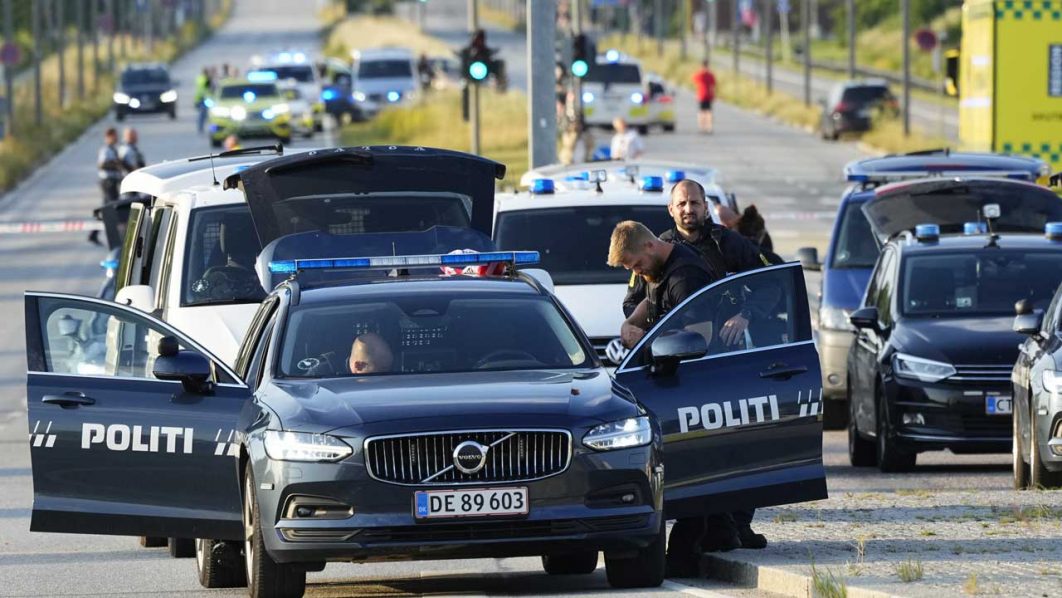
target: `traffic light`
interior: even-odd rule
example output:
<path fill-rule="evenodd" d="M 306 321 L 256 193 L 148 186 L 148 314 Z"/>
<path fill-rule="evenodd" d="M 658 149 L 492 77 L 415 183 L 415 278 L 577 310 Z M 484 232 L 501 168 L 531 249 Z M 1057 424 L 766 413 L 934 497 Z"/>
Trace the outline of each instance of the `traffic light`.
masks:
<path fill-rule="evenodd" d="M 584 34 L 578 34 L 573 38 L 572 55 L 572 60 L 570 70 L 573 76 L 581 79 L 587 75 L 590 65 L 590 61 L 593 57 L 588 55 L 588 37 Z"/>
<path fill-rule="evenodd" d="M 474 36 L 472 41 L 460 51 L 462 62 L 462 76 L 467 80 L 474 83 L 481 83 L 496 72 L 495 61 L 493 57 L 493 51 L 486 46 L 485 32 L 479 31 Z"/>

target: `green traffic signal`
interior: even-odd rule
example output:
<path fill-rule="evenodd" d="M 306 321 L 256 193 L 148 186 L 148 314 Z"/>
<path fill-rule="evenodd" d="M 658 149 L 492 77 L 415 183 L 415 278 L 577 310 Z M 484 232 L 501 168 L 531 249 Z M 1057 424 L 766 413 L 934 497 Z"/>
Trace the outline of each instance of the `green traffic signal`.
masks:
<path fill-rule="evenodd" d="M 588 65 L 587 61 L 579 59 L 572 62 L 571 68 L 571 72 L 575 77 L 580 78 L 585 77 L 588 71 Z"/>
<path fill-rule="evenodd" d="M 480 81 L 484 80 L 488 75 L 489 73 L 487 65 L 481 61 L 474 61 L 469 66 L 468 71 L 469 75 L 473 80 Z"/>

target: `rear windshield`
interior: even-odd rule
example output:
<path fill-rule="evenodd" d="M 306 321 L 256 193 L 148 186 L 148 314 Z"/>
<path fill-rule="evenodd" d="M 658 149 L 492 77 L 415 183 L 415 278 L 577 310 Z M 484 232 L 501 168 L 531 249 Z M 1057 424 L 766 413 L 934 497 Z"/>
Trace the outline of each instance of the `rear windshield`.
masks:
<path fill-rule="evenodd" d="M 161 85 L 168 84 L 170 80 L 169 73 L 164 69 L 139 69 L 135 70 L 128 70 L 122 73 L 120 82 L 124 85 Z"/>
<path fill-rule="evenodd" d="M 267 96 L 274 96 L 278 95 L 277 87 L 273 84 L 259 84 L 247 83 L 249 84 L 233 85 L 226 86 L 221 89 L 220 96 L 223 99 L 229 99 L 244 98 L 249 91 L 254 97 Z"/>
<path fill-rule="evenodd" d="M 255 272 L 255 261 L 261 249 L 246 203 L 227 206 L 194 210 L 191 218 L 182 285 L 182 306 L 214 304 L 259 303 L 266 295 Z"/>
<path fill-rule="evenodd" d="M 585 206 L 515 211 L 499 213 L 494 236 L 499 249 L 520 250 L 536 250 L 540 252 L 540 267 L 547 270 L 556 284 L 622 284 L 628 281 L 629 273 L 623 269 L 611 268 L 606 263 L 611 234 L 616 224 L 626 220 L 634 220 L 642 223 L 658 234 L 672 227 L 673 222 L 664 207 L 659 205 L 635 206 Z"/>
<path fill-rule="evenodd" d="M 637 65 L 629 64 L 607 63 L 598 63 L 591 66 L 587 74 L 584 79 L 585 82 L 606 83 L 641 84 L 641 78 L 640 69 Z"/>
<path fill-rule="evenodd" d="M 395 233 L 423 231 L 435 226 L 470 228 L 471 199 L 464 195 L 454 194 L 407 192 L 381 192 L 377 193 L 309 196 L 287 198 L 270 204 L 275 220 L 283 225 L 283 235 L 308 231 L 321 231 L 333 235 L 345 235 L 387 232 Z"/>
<path fill-rule="evenodd" d="M 258 70 L 261 71 L 274 72 L 279 80 L 292 79 L 299 82 L 312 82 L 314 77 L 313 68 L 308 65 L 294 65 L 290 66 L 275 66 Z"/>
<path fill-rule="evenodd" d="M 861 202 L 851 202 L 845 208 L 838 228 L 831 261 L 831 268 L 873 268 L 879 253 L 879 248 L 869 223 L 861 208 Z"/>
<path fill-rule="evenodd" d="M 412 77 L 412 63 L 408 60 L 395 59 L 393 60 L 367 60 L 359 62 L 358 69 L 358 77 L 362 79 L 385 78 L 407 78 Z"/>
<path fill-rule="evenodd" d="M 918 255 L 907 257 L 902 266 L 902 313 L 909 316 L 945 316 L 964 317 L 968 315 L 1013 315 L 1016 302 L 1025 298 L 1035 309 L 1044 309 L 1050 304 L 1058 281 L 1058 273 L 1062 271 L 1062 252 L 1034 252 L 1002 250 L 997 248 L 988 248 L 974 253 Z"/>
<path fill-rule="evenodd" d="M 591 366 L 590 352 L 551 300 L 542 296 L 520 296 L 498 293 L 427 292 L 386 299 L 358 300 L 356 296 L 336 303 L 293 306 L 284 334 L 278 367 L 281 377 L 322 378 L 339 376 L 570 368 Z"/>
<path fill-rule="evenodd" d="M 867 103 L 879 101 L 887 98 L 891 96 L 887 87 L 867 87 L 859 87 L 847 88 L 843 94 L 843 101 L 857 103 Z"/>

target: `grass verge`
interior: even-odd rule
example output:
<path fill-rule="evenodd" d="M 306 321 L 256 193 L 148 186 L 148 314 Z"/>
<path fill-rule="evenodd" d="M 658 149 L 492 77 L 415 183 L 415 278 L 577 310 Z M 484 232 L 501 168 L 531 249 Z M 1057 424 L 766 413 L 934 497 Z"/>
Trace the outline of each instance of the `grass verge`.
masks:
<path fill-rule="evenodd" d="M 917 561 L 906 561 L 898 564 L 897 569 L 897 574 L 901 581 L 905 583 L 910 583 L 916 581 L 922 580 L 924 576 L 924 570 L 922 562 L 919 560 Z"/>
<path fill-rule="evenodd" d="M 812 561 L 811 565 L 812 579 L 812 595 L 818 598 L 847 598 L 847 586 L 843 579 L 839 579 L 828 569 L 820 571 Z"/>
<path fill-rule="evenodd" d="M 509 11 L 486 4 L 481 3 L 478 10 L 478 15 L 481 21 L 495 26 L 504 29 L 517 32 L 525 30 L 526 23 L 524 18 L 517 18 Z"/>
<path fill-rule="evenodd" d="M 111 107 L 114 79 L 102 64 L 98 79 L 91 65 L 91 49 L 86 47 L 85 92 L 84 99 L 75 99 L 77 58 L 76 45 L 67 49 L 62 56 L 56 54 L 41 63 L 42 113 L 42 124 L 35 125 L 33 79 L 25 79 L 15 86 L 14 95 L 16 109 L 14 117 L 16 136 L 0 140 L 0 193 L 9 190 L 38 166 L 72 142 L 90 126 L 105 115 Z M 194 22 L 185 22 L 174 39 L 156 41 L 149 54 L 144 46 L 127 39 L 129 51 L 124 61 L 148 60 L 170 62 L 201 41 L 213 30 L 221 26 L 231 12 L 232 0 L 225 0 L 222 11 L 210 19 L 205 30 Z M 59 101 L 59 60 L 64 60 L 66 101 L 65 105 Z M 105 52 L 101 44 L 101 61 Z"/>
<path fill-rule="evenodd" d="M 413 24 L 395 17 L 358 15 L 347 18 L 335 25 L 324 43 L 324 53 L 329 56 L 349 61 L 353 50 L 377 47 L 398 47 L 409 48 L 416 54 L 453 56 L 453 50 L 439 39 L 423 34 Z"/>
<path fill-rule="evenodd" d="M 468 152 L 471 144 L 469 125 L 461 121 L 461 94 L 456 89 L 434 93 L 414 104 L 385 110 L 372 121 L 347 125 L 340 132 L 340 141 L 343 146 L 390 144 L 444 148 Z M 491 90 L 482 90 L 481 95 L 481 155 L 507 165 L 506 177 L 500 185 L 516 187 L 520 176 L 527 169 L 528 157 L 527 103 L 525 95 L 512 91 L 501 95 Z"/>

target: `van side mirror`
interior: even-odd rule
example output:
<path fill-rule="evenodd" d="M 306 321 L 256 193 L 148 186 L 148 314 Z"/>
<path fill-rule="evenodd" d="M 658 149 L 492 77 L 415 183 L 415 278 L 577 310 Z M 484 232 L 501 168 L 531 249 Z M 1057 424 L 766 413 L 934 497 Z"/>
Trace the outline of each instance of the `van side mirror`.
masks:
<path fill-rule="evenodd" d="M 669 376 L 674 375 L 680 362 L 687 360 L 700 358 L 707 354 L 708 348 L 705 338 L 700 334 L 684 330 L 671 330 L 663 333 L 653 341 L 650 348 L 652 360 L 651 372 L 655 375 L 662 376 Z"/>
<path fill-rule="evenodd" d="M 819 261 L 817 248 L 813 247 L 802 247 L 797 250 L 796 255 L 803 269 L 811 271 L 821 271 L 821 264 Z"/>
<path fill-rule="evenodd" d="M 114 301 L 117 303 L 129 306 L 144 312 L 151 313 L 155 307 L 155 300 L 154 291 L 150 285 L 127 285 L 119 290 L 116 295 Z"/>
<path fill-rule="evenodd" d="M 1042 327 L 1043 315 L 1042 311 L 1036 313 L 1027 313 L 1017 315 L 1012 326 L 1013 331 L 1028 336 L 1038 336 Z"/>
<path fill-rule="evenodd" d="M 852 325 L 858 329 L 868 329 L 879 330 L 879 314 L 876 307 L 864 307 L 855 311 L 850 315 L 849 319 Z"/>

